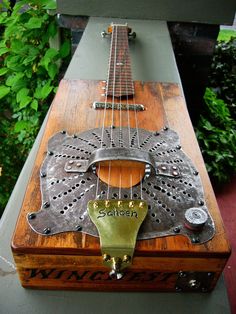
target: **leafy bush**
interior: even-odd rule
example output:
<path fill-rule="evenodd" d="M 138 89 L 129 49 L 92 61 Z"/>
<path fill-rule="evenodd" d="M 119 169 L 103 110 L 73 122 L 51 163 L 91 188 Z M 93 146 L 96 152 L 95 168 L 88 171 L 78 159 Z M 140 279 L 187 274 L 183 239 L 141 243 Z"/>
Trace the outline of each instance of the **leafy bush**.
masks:
<path fill-rule="evenodd" d="M 0 181 L 0 213 L 4 208 L 16 179 L 34 141 L 44 117 L 58 86 L 58 77 L 60 60 L 66 58 L 70 52 L 70 44 L 69 40 L 64 41 L 59 51 L 50 46 L 50 40 L 55 37 L 58 31 L 55 17 L 48 14 L 47 9 L 55 9 L 55 1 L 49 0 L 41 0 L 21 1 L 17 2 L 12 11 L 11 16 L 9 13 L 9 1 L 3 0 L 0 16 L 0 24 L 2 33 L 0 43 L 0 153 L 0 168 L 1 172 Z"/>
<path fill-rule="evenodd" d="M 208 172 L 215 182 L 220 183 L 227 181 L 232 174 L 236 172 L 236 122 L 231 116 L 227 104 L 222 100 L 217 98 L 216 92 L 207 87 L 204 99 L 207 107 L 205 114 L 200 116 L 200 119 L 196 129 L 196 134 L 201 148 Z"/>
<path fill-rule="evenodd" d="M 211 74 L 209 80 L 209 87 L 213 87 L 219 99 L 223 99 L 227 104 L 233 118 L 236 119 L 236 31 L 235 36 L 231 38 L 228 42 L 221 41 L 217 44 L 213 58 Z"/>

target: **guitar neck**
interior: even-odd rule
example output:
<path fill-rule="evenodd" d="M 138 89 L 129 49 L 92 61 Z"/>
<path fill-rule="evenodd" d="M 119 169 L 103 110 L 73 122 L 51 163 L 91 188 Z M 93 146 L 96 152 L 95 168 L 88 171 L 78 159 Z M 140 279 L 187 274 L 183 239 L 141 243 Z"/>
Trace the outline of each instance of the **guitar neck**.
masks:
<path fill-rule="evenodd" d="M 134 95 L 134 87 L 132 77 L 131 66 L 131 62 L 129 50 L 128 35 L 128 27 L 125 25 L 113 25 L 111 41 L 110 53 L 108 74 L 107 85 L 107 96 L 118 97 L 130 96 Z"/>

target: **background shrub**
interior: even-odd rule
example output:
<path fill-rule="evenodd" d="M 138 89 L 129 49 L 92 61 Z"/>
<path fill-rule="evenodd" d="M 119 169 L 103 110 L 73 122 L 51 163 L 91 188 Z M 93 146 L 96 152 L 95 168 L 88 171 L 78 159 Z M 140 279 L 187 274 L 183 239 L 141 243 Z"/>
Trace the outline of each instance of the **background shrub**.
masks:
<path fill-rule="evenodd" d="M 58 84 L 59 65 L 61 61 L 67 58 L 70 53 L 70 40 L 65 40 L 62 44 L 60 49 L 58 50 L 50 46 L 50 40 L 57 35 L 58 31 L 57 24 L 55 17 L 47 13 L 49 9 L 55 9 L 55 1 L 45 0 L 41 0 L 21 1 L 17 2 L 10 15 L 9 5 L 9 1 L 4 0 L 1 5 L 0 22 L 1 27 L 0 54 L 0 167 L 1 171 L 0 182 L 0 213 L 4 209 L 7 201 L 24 162 L 34 142 L 36 136 L 57 88 Z"/>

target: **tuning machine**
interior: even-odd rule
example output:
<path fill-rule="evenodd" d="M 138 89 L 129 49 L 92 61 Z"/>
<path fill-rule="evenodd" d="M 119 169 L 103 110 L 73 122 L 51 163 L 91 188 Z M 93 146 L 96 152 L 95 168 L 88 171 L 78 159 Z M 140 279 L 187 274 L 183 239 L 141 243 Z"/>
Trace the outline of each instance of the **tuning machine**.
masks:
<path fill-rule="evenodd" d="M 136 37 L 136 32 L 131 32 L 128 34 L 128 38 L 131 39 L 135 39 Z"/>

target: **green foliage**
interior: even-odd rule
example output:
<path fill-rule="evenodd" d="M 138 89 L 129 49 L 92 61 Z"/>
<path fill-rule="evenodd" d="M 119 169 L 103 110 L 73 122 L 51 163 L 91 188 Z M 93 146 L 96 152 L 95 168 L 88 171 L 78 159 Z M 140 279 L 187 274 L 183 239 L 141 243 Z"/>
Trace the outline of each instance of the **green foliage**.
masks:
<path fill-rule="evenodd" d="M 236 32 L 235 30 L 227 29 L 224 29 L 220 30 L 217 40 L 220 41 L 222 41 L 227 42 L 231 40 L 231 37 L 236 37 Z"/>
<path fill-rule="evenodd" d="M 231 37 L 231 39 L 227 42 L 222 41 L 217 44 L 213 58 L 211 74 L 209 80 L 209 85 L 207 86 L 214 88 L 218 98 L 223 99 L 228 106 L 231 114 L 232 118 L 236 119 L 236 31 L 235 33 L 235 37 Z"/>
<path fill-rule="evenodd" d="M 218 183 L 226 182 L 229 178 L 236 170 L 236 123 L 234 119 L 232 119 L 230 112 L 226 103 L 222 100 L 217 98 L 217 96 L 213 90 L 207 88 L 205 94 L 204 98 L 207 108 L 205 114 L 201 116 L 196 129 L 196 134 L 201 148 L 208 172 L 213 179 Z"/>
<path fill-rule="evenodd" d="M 48 14 L 47 9 L 55 9 L 55 0 L 44 0 L 18 1 L 14 7 L 11 14 L 9 14 L 9 1 L 3 0 L 0 6 L 0 100 L 0 166 L 1 170 L 0 183 L 0 213 L 4 208 L 9 195 L 21 168 L 34 142 L 37 133 L 54 95 L 57 85 L 58 87 L 59 60 L 67 57 L 70 52 L 70 44 L 68 40 L 64 42 L 59 51 L 51 47 L 49 43 L 51 39 L 57 34 L 57 26 L 55 17 Z"/>

